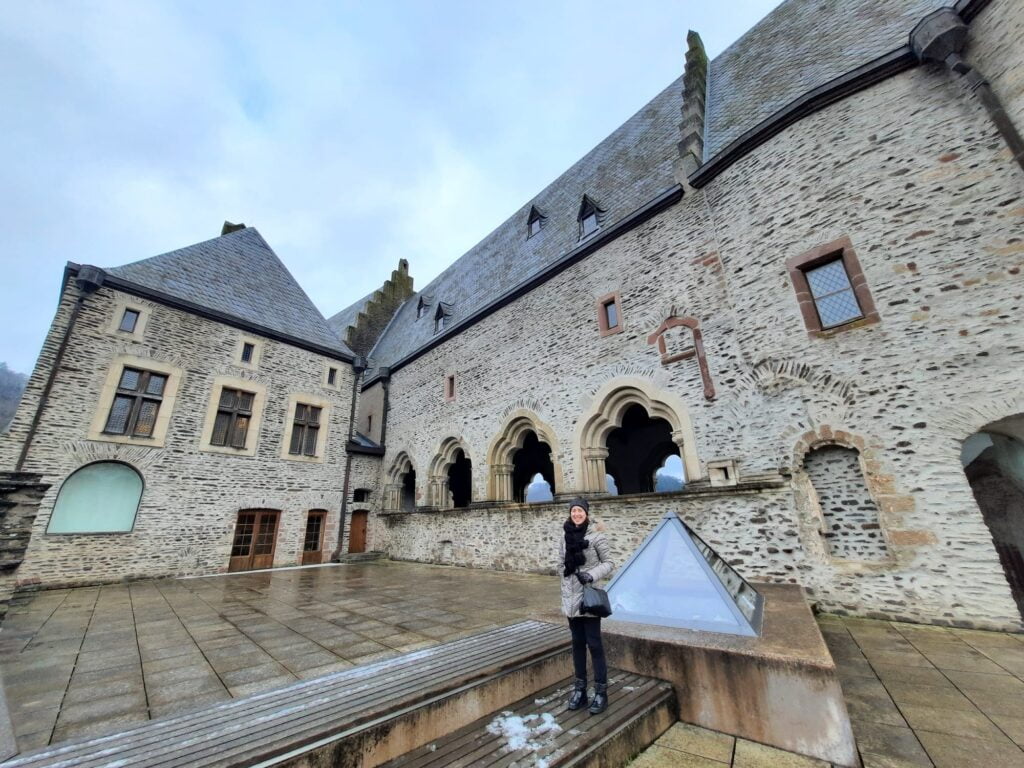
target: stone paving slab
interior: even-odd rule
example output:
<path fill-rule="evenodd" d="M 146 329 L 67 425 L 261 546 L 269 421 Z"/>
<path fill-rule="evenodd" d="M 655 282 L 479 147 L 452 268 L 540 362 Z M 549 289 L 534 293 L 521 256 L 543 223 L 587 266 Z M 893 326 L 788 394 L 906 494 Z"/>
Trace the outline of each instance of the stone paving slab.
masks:
<path fill-rule="evenodd" d="M 552 577 L 376 561 L 326 567 L 237 574 L 198 579 L 160 580 L 34 593 L 19 598 L 9 611 L 0 634 L 0 661 L 19 748 L 25 750 L 68 739 L 116 730 L 124 725 L 282 686 L 519 621 L 537 612 L 558 608 L 558 582 Z"/>
<path fill-rule="evenodd" d="M 195 579 L 163 580 L 34 593 L 20 598 L 12 607 L 0 633 L 0 661 L 20 749 L 103 732 L 325 674 L 557 611 L 559 585 L 553 577 L 379 561 L 320 568 L 286 570 Z M 1024 635 L 935 627 L 821 615 L 818 623 L 835 660 L 865 768 L 908 768 L 912 766 L 1024 767 Z M 696 766 L 700 768 L 821 768 L 827 764 L 679 722 L 632 763 L 636 766 Z"/>

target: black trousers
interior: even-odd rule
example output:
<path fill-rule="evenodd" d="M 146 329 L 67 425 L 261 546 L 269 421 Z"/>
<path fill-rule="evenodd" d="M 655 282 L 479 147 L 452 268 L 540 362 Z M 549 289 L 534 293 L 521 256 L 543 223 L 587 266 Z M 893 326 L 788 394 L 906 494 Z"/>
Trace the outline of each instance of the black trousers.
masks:
<path fill-rule="evenodd" d="M 587 679 L 587 649 L 589 648 L 593 665 L 595 683 L 602 684 L 607 684 L 607 669 L 600 629 L 601 618 L 589 616 L 568 618 L 572 639 L 572 650 L 575 678 L 580 679 Z"/>

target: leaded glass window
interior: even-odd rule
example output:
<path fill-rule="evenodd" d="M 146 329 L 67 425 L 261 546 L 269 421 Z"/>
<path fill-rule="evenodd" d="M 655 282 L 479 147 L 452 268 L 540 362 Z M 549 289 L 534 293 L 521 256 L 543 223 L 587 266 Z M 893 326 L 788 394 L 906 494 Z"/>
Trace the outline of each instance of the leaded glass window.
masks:
<path fill-rule="evenodd" d="M 834 327 L 863 317 L 863 313 L 858 303 L 841 257 L 825 264 L 806 270 L 805 274 L 823 328 Z"/>
<path fill-rule="evenodd" d="M 126 367 L 122 372 L 104 430 L 106 434 L 124 435 L 147 438 L 152 437 L 167 381 L 167 375 Z"/>

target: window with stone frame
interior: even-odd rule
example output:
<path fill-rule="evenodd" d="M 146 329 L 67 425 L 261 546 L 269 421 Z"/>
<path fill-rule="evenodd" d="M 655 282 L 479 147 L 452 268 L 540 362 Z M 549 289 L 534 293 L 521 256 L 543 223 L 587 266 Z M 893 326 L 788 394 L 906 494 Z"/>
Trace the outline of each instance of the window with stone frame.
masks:
<path fill-rule="evenodd" d="M 140 311 L 130 308 L 125 308 L 117 330 L 129 333 L 134 333 L 140 316 Z"/>
<path fill-rule="evenodd" d="M 105 434 L 147 438 L 152 437 L 167 381 L 167 375 L 130 367 L 125 367 L 122 372 L 112 404 L 103 430 Z"/>
<path fill-rule="evenodd" d="M 244 363 L 251 363 L 252 361 L 255 350 L 255 345 L 250 342 L 243 342 L 241 354 L 241 361 Z"/>
<path fill-rule="evenodd" d="M 245 449 L 253 413 L 254 393 L 224 387 L 221 391 L 213 430 L 210 440 L 210 445 Z"/>
<path fill-rule="evenodd" d="M 317 443 L 321 426 L 320 419 L 322 409 L 320 407 L 301 403 L 296 403 L 292 432 L 289 447 L 289 453 L 293 455 L 316 456 Z"/>
<path fill-rule="evenodd" d="M 598 323 L 600 336 L 606 336 L 623 331 L 621 301 L 618 292 L 600 297 L 597 301 Z"/>
<path fill-rule="evenodd" d="M 874 304 L 863 270 L 849 238 L 844 237 L 812 249 L 788 260 L 786 265 L 795 290 L 806 328 L 812 336 L 823 337 L 844 330 L 878 322 L 880 318 Z"/>

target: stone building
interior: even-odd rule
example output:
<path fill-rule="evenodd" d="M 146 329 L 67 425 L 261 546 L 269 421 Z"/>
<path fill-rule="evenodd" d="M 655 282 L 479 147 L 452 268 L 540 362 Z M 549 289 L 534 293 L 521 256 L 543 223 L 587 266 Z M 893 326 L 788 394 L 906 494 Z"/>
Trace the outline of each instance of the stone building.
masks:
<path fill-rule="evenodd" d="M 1024 204 L 1024 145 L 1016 128 L 1024 119 L 1024 6 L 1014 0 L 853 0 L 841 4 L 788 0 L 711 62 L 691 32 L 683 75 L 432 282 L 415 292 L 404 261 L 380 290 L 325 322 L 274 258 L 274 285 L 229 280 L 272 252 L 252 229 L 111 271 L 83 304 L 66 350 L 59 349 L 85 268 L 69 265 L 59 312 L 7 443 L 10 463 L 34 433 L 21 470 L 42 474 L 47 490 L 17 579 L 49 583 L 227 569 L 246 510 L 277 510 L 279 526 L 273 564 L 300 563 L 310 510 L 322 509 L 329 548 L 350 549 L 339 529 L 366 531 L 366 546 L 397 558 L 488 568 L 550 571 L 567 497 L 587 494 L 622 560 L 671 508 L 748 579 L 799 582 L 822 609 L 927 622 L 1020 628 L 1024 596 L 1024 412 L 1021 307 Z M 54 503 L 80 467 L 99 461 L 120 461 L 142 473 L 146 483 L 133 532 L 91 537 L 53 531 Z M 167 376 L 160 445 L 102 434 L 121 371 L 128 365 Z M 244 450 L 213 451 L 208 440 L 223 387 L 263 397 Z M 288 455 L 298 404 L 321 408 L 323 450 L 307 458 Z M 119 337 L 124 308 L 140 312 L 145 337 Z M 31 426 L 55 357 L 64 356 L 38 425 Z M 162 260 L 198 265 L 188 278 L 146 267 Z M 240 363 L 245 338 L 259 349 L 256 368 Z"/>

